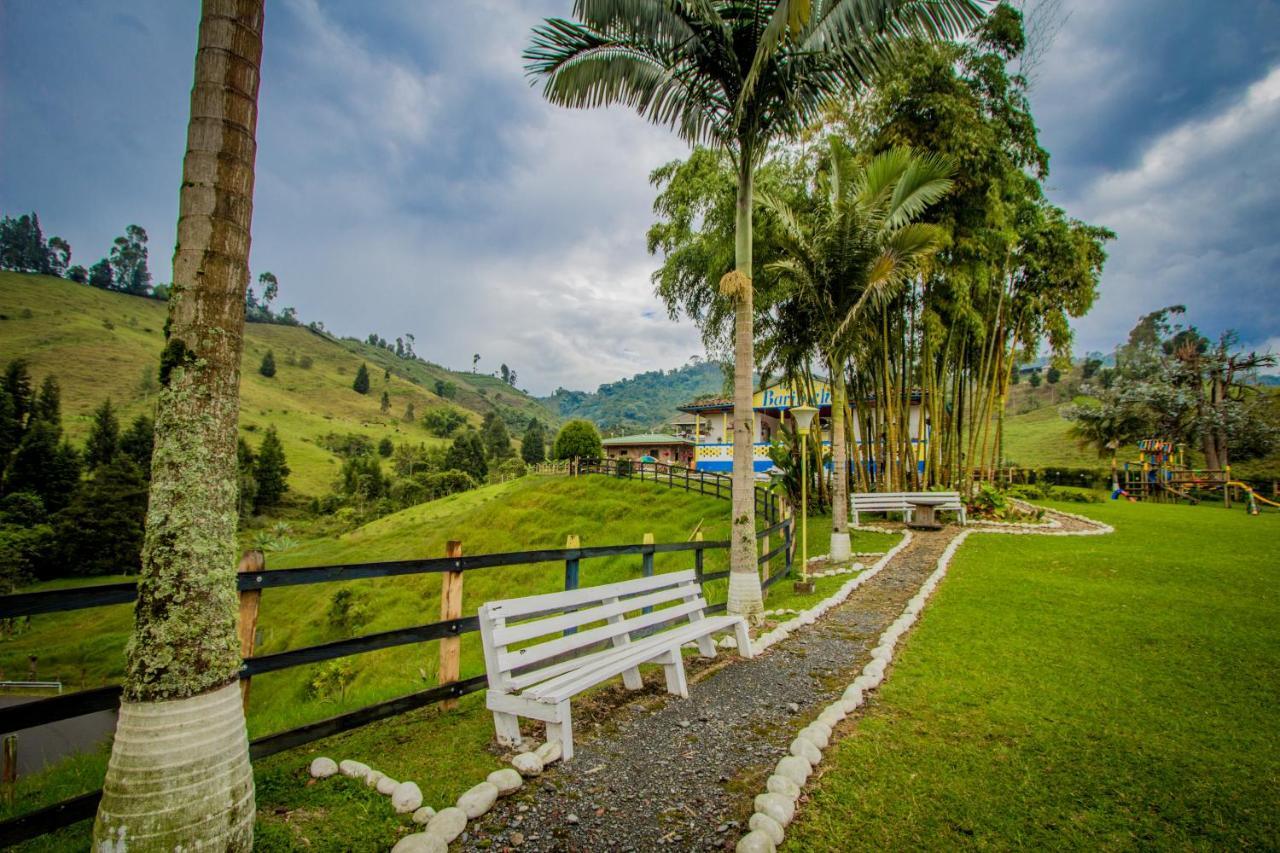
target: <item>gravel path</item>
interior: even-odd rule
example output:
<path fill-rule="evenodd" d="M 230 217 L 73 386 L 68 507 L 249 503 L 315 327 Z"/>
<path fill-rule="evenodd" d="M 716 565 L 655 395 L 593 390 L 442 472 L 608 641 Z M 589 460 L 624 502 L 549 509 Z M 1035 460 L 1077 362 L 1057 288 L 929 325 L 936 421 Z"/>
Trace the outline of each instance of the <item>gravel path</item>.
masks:
<path fill-rule="evenodd" d="M 661 849 L 731 851 L 745 828 L 755 794 L 764 789 L 764 778 L 803 726 L 840 694 L 864 664 L 877 637 L 900 612 L 931 571 L 955 529 L 935 533 L 915 533 L 912 542 L 875 577 L 817 623 L 751 660 L 707 668 L 691 680 L 689 700 L 668 699 L 657 689 L 660 673 L 649 677 L 647 690 L 637 695 L 612 690 L 581 712 L 575 700 L 575 758 L 569 765 L 557 765 L 469 826 L 458 847 L 464 850 L 634 851 Z"/>
<path fill-rule="evenodd" d="M 575 702 L 575 759 L 570 765 L 559 764 L 468 826 L 457 847 L 463 850 L 579 851 L 732 850 L 746 828 L 754 797 L 799 730 L 840 694 L 870 658 L 869 651 L 929 575 L 958 528 L 914 533 L 912 542 L 878 574 L 820 620 L 748 662 L 725 656 L 703 665 L 689 658 L 690 699 L 679 701 L 662 692 L 660 672 L 648 675 L 645 690 L 631 693 L 615 687 Z M 1092 525 L 1049 511 L 1062 533 L 1084 531 Z"/>

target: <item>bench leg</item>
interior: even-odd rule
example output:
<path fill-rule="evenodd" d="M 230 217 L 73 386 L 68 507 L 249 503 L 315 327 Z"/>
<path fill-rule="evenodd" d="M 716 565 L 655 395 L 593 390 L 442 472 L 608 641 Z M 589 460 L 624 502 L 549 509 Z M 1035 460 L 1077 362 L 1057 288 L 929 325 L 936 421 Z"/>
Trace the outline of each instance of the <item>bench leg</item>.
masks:
<path fill-rule="evenodd" d="M 568 762 L 573 756 L 572 721 L 570 702 L 567 700 L 556 704 L 556 715 L 559 719 L 558 722 L 547 722 L 546 727 L 546 741 L 558 740 L 561 744 L 563 761 Z"/>
<path fill-rule="evenodd" d="M 735 633 L 738 652 L 739 656 L 748 659 L 753 657 L 753 653 L 751 643 L 748 627 L 745 620 L 740 620 L 735 625 Z"/>
<path fill-rule="evenodd" d="M 716 646 L 713 638 L 709 635 L 704 635 L 697 638 L 696 642 L 701 656 L 707 658 L 715 658 L 717 654 Z"/>
<path fill-rule="evenodd" d="M 643 683 L 639 668 L 633 668 L 623 672 L 623 678 L 624 686 L 629 690 L 638 690 L 643 689 Z"/>
<path fill-rule="evenodd" d="M 670 651 L 662 659 L 666 683 L 667 692 L 688 699 L 688 689 L 682 656 L 678 648 Z"/>
<path fill-rule="evenodd" d="M 517 716 L 509 713 L 493 711 L 498 743 L 507 746 L 518 746 L 522 739 Z"/>

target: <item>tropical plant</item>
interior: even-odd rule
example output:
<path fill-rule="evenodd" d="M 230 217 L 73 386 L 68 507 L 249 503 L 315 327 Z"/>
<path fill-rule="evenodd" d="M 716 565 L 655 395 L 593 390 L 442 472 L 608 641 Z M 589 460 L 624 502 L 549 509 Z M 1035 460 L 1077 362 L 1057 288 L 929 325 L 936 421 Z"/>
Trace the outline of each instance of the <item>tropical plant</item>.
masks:
<path fill-rule="evenodd" d="M 946 234 L 939 227 L 914 221 L 951 189 L 951 165 L 947 159 L 902 148 L 888 150 L 859 165 L 851 148 L 839 137 L 831 136 L 819 162 L 811 193 L 797 204 L 766 195 L 761 199 L 777 218 L 780 257 L 765 266 L 793 288 L 791 294 L 780 299 L 778 328 L 798 337 L 791 347 L 806 359 L 813 344 L 830 371 L 831 403 L 831 436 L 834 470 L 831 557 L 836 560 L 849 559 L 848 507 L 849 477 L 846 437 L 847 399 L 845 365 L 859 346 L 874 346 L 880 330 L 876 313 L 921 271 L 922 264 L 946 243 Z"/>
<path fill-rule="evenodd" d="M 535 29 L 525 56 L 529 74 L 544 81 L 544 94 L 550 102 L 574 108 L 624 104 L 658 125 L 668 126 L 691 145 L 710 144 L 731 154 L 738 173 L 734 265 L 724 270 L 718 285 L 721 295 L 734 303 L 734 454 L 729 611 L 757 616 L 763 607 L 755 550 L 752 404 L 754 361 L 752 232 L 753 178 L 773 142 L 794 138 L 815 122 L 830 99 L 856 93 L 870 82 L 875 68 L 891 58 L 897 39 L 913 35 L 932 37 L 960 35 L 981 17 L 981 8 L 972 0 L 758 0 L 701 0 L 697 2 L 646 0 L 576 0 L 575 21 L 549 19 Z"/>
<path fill-rule="evenodd" d="M 93 831 L 93 849 L 169 850 L 184 849 L 252 850 L 255 813 L 254 788 L 239 681 L 241 658 L 237 631 L 238 599 L 236 583 L 238 379 L 243 346 L 243 304 L 247 282 L 256 143 L 255 134 L 262 45 L 263 0 L 205 2 L 201 14 L 180 193 L 173 280 L 157 403 L 152 478 L 134 617 L 116 733 Z"/>

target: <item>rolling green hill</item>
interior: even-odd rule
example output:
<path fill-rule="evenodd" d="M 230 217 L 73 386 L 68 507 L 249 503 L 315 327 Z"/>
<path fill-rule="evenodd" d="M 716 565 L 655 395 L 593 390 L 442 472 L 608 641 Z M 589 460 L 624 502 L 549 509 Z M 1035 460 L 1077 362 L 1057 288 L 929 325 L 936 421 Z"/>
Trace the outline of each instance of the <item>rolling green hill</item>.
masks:
<path fill-rule="evenodd" d="M 532 416 L 555 420 L 536 400 L 493 377 L 452 371 L 427 362 L 399 358 L 384 349 L 349 339 L 340 339 L 303 327 L 251 324 L 246 329 L 241 388 L 241 432 L 255 446 L 266 427 L 274 425 L 280 434 L 293 472 L 288 482 L 295 495 L 314 496 L 327 492 L 339 465 L 339 459 L 320 444 L 328 433 L 357 433 L 377 441 L 386 436 L 397 442 L 442 444 L 419 424 L 423 413 L 449 405 L 463 410 L 475 425 L 491 410 L 520 427 Z M 117 408 L 123 425 L 155 403 L 155 376 L 168 306 L 163 302 L 99 290 L 52 277 L 0 272 L 0 362 L 20 357 L 28 359 L 36 383 L 52 372 L 61 384 L 64 422 L 71 438 L 79 442 L 88 431 L 92 411 L 108 396 Z M 351 386 L 361 362 L 369 365 L 371 388 L 365 396 L 354 391 Z M 257 370 L 267 350 L 273 351 L 278 373 L 268 380 Z M 419 422 L 405 423 L 401 417 L 412 402 Z M 380 412 L 380 398 L 385 389 L 392 405 L 387 415 Z M 448 400 L 436 393 L 437 381 L 451 385 Z"/>
<path fill-rule="evenodd" d="M 547 407 L 563 418 L 583 418 L 593 421 L 606 433 L 621 434 L 651 430 L 668 431 L 667 425 L 677 413 L 678 406 L 702 395 L 719 394 L 723 389 L 724 377 L 721 367 L 715 362 L 697 361 L 669 371 L 658 370 L 646 372 L 613 383 L 603 384 L 594 392 L 570 391 L 560 387 L 553 395 L 541 400 Z"/>

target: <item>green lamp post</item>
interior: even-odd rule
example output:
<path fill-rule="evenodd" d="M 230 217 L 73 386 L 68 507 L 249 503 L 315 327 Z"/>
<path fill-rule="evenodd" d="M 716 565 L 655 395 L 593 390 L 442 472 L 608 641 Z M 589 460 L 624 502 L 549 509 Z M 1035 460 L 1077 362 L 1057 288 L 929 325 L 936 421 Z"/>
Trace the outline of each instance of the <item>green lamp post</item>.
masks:
<path fill-rule="evenodd" d="M 807 516 L 808 512 L 807 497 L 808 476 L 807 471 L 807 449 L 808 433 L 814 417 L 818 414 L 818 409 L 808 405 L 802 405 L 789 409 L 796 426 L 798 436 L 802 436 L 801 449 L 801 465 L 802 469 L 801 490 L 801 530 L 800 534 L 801 552 L 801 580 L 796 583 L 797 591 L 811 592 L 807 569 Z"/>

